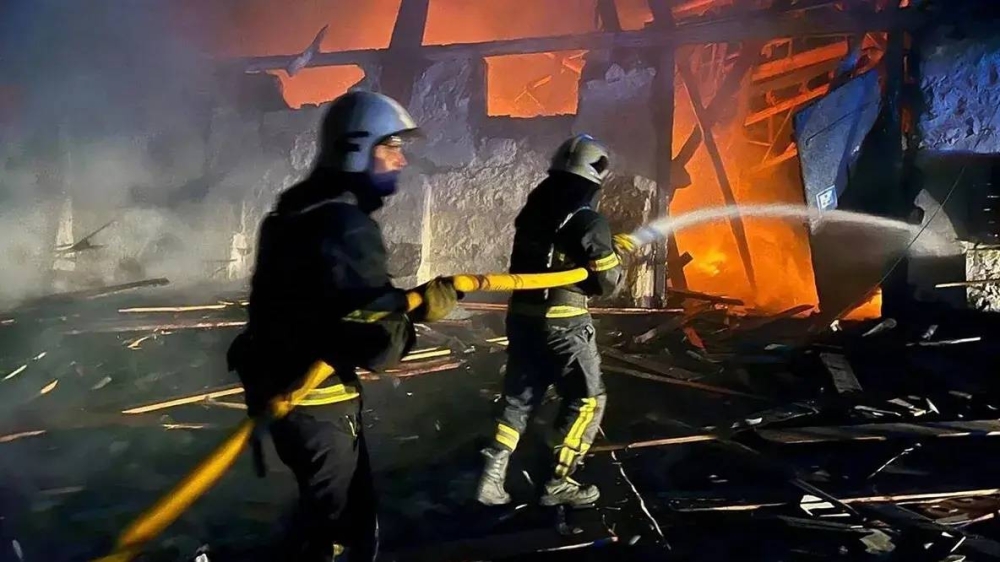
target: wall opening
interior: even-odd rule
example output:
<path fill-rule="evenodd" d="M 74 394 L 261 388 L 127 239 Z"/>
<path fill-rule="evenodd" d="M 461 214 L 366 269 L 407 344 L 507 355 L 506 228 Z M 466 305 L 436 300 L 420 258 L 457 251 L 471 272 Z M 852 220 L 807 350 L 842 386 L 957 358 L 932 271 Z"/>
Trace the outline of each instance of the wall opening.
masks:
<path fill-rule="evenodd" d="M 283 98 L 291 109 L 298 109 L 310 105 L 318 105 L 331 101 L 346 92 L 365 77 L 364 69 L 356 65 L 318 67 L 306 68 L 291 76 L 284 70 L 268 72 L 279 79 Z"/>
<path fill-rule="evenodd" d="M 575 114 L 577 110 L 580 75 L 583 69 L 585 51 L 563 51 L 563 52 L 487 57 L 487 115 L 492 116 L 504 116 L 524 118 Z"/>

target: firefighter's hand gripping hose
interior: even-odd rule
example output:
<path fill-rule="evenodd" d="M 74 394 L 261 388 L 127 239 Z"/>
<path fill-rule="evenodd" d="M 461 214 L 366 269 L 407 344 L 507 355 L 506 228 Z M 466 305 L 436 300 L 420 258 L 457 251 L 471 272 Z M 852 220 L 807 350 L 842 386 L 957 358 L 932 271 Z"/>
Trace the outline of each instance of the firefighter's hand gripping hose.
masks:
<path fill-rule="evenodd" d="M 284 417 L 302 401 L 305 396 L 315 389 L 334 373 L 333 368 L 324 362 L 316 362 L 311 367 L 298 388 L 270 402 L 266 421 L 250 418 L 240 424 L 235 432 L 156 503 L 132 522 L 118 538 L 113 553 L 93 562 L 127 562 L 136 556 L 144 544 L 157 536 L 221 478 L 234 463 L 249 442 L 257 424 Z M 506 274 L 460 275 L 449 278 L 455 289 L 460 292 L 489 291 L 493 292 L 552 288 L 578 283 L 586 279 L 589 273 L 585 268 L 567 271 L 537 274 Z M 408 312 L 417 309 L 424 300 L 418 291 L 407 292 Z"/>

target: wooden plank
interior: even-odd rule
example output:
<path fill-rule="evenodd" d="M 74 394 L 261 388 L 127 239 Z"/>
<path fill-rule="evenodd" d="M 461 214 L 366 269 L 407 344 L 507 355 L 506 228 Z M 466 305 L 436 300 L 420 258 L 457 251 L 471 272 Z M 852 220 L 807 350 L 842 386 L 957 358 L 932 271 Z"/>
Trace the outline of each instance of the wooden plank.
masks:
<path fill-rule="evenodd" d="M 213 401 L 219 398 L 241 394 L 245 391 L 241 385 L 230 385 L 214 390 L 175 398 L 163 401 L 131 407 L 121 411 L 122 414 L 132 415 L 143 414 L 170 408 Z M 447 360 L 440 360 L 414 364 L 411 368 L 397 369 L 389 369 L 385 373 L 375 374 L 363 369 L 358 371 L 358 379 L 363 380 L 379 380 L 382 375 L 397 378 L 406 378 L 419 375 L 452 370 L 465 363 Z"/>
<path fill-rule="evenodd" d="M 767 160 L 749 169 L 746 173 L 755 174 L 768 171 L 772 168 L 781 164 L 798 156 L 797 147 L 793 142 L 782 154 L 773 158 Z"/>
<path fill-rule="evenodd" d="M 769 80 L 785 74 L 831 61 L 839 60 L 847 55 L 849 48 L 847 40 L 810 50 L 788 57 L 759 65 L 752 73 L 752 81 L 759 82 Z"/>
<path fill-rule="evenodd" d="M 911 423 L 864 424 L 851 426 L 826 426 L 773 429 L 755 429 L 755 433 L 766 440 L 781 444 L 825 443 L 863 441 L 886 441 L 892 439 L 908 439 L 974 437 L 995 437 L 1000 435 L 1000 420 L 973 420 L 971 421 Z M 687 435 L 622 444 L 610 444 L 592 447 L 593 452 L 604 452 L 704 442 L 718 440 L 717 435 L 711 432 L 705 432 Z"/>
<path fill-rule="evenodd" d="M 413 85 L 426 64 L 421 59 L 419 50 L 422 44 L 428 14 L 429 0 L 402 0 L 388 48 L 382 57 L 380 83 L 383 92 L 407 105 L 412 93 Z"/>
<path fill-rule="evenodd" d="M 726 205 L 735 207 L 737 202 L 711 128 L 712 124 L 707 115 L 703 104 L 699 86 L 688 64 L 681 64 L 678 68 L 683 82 L 687 90 L 690 103 L 693 109 L 701 131 L 702 141 L 710 157 L 716 174 L 719 187 Z M 741 218 L 737 213 L 729 217 L 729 223 L 734 236 L 737 247 L 751 290 L 756 291 L 756 278 L 745 227 Z"/>
<path fill-rule="evenodd" d="M 839 394 L 844 394 L 862 391 L 862 387 L 856 377 L 850 364 L 847 359 L 843 354 L 823 352 L 819 354 L 820 359 L 830 374 L 835 388 Z"/>
<path fill-rule="evenodd" d="M 605 346 L 599 346 L 599 350 L 603 356 L 608 357 L 633 365 L 651 372 L 677 379 L 690 381 L 701 377 L 697 374 L 680 368 L 661 364 L 655 361 L 627 354 L 613 348 Z"/>
<path fill-rule="evenodd" d="M 826 94 L 829 90 L 829 85 L 825 85 L 780 102 L 768 108 L 748 115 L 745 120 L 744 125 L 749 126 L 763 121 L 780 113 L 794 109 Z"/>
<path fill-rule="evenodd" d="M 797 444 L 844 441 L 884 441 L 901 438 L 911 439 L 969 437 L 994 437 L 1000 435 L 1000 420 L 979 420 L 977 421 L 965 421 L 910 423 L 865 424 L 846 426 L 791 428 L 770 430 L 762 429 L 757 431 L 758 435 L 768 441 L 784 444 Z"/>
<path fill-rule="evenodd" d="M 670 43 L 657 53 L 651 51 L 652 58 L 657 60 L 657 71 L 650 98 L 651 110 L 654 120 L 656 172 L 656 184 L 653 207 L 653 216 L 657 218 L 668 215 L 674 187 L 671 183 L 675 102 L 675 67 L 676 47 Z M 652 255 L 654 275 L 653 288 L 653 307 L 662 308 L 667 305 L 668 254 L 666 241 L 661 239 L 655 242 L 652 249 Z M 661 0 L 649 2 L 654 16 L 653 28 L 665 33 L 672 33 L 674 28 L 673 16 L 667 3 Z"/>
<path fill-rule="evenodd" d="M 620 32 L 622 29 L 616 6 L 614 0 L 597 0 L 596 10 L 601 22 L 601 29 L 606 32 Z"/>
<path fill-rule="evenodd" d="M 92 289 L 47 295 L 29 301 L 18 307 L 15 311 L 32 307 L 79 300 L 89 300 L 113 295 L 142 288 L 166 286 L 170 283 L 165 277 L 146 280 Z"/>
<path fill-rule="evenodd" d="M 927 503 L 950 498 L 988 496 L 1000 493 L 1000 488 L 979 488 L 975 489 L 934 492 L 919 492 L 873 495 L 858 495 L 840 499 L 841 503 L 849 504 L 884 503 L 910 504 Z M 789 502 L 774 502 L 740 503 L 688 507 L 680 506 L 672 506 L 674 510 L 680 512 L 725 512 L 752 511 L 763 508 L 786 506 Z"/>
<path fill-rule="evenodd" d="M 738 92 L 746 74 L 760 58 L 760 54 L 765 42 L 758 40 L 747 42 L 743 47 L 743 52 L 723 81 L 705 110 L 706 122 L 713 124 L 717 121 L 719 115 L 726 105 L 733 103 L 733 98 Z M 674 166 L 685 166 L 693 156 L 702 139 L 700 128 L 696 126 L 692 132 L 685 141 L 674 160 Z"/>
<path fill-rule="evenodd" d="M 838 12 L 808 13 L 801 16 L 790 14 L 778 15 L 768 12 L 683 25 L 672 32 L 653 29 L 618 32 L 604 32 L 546 37 L 537 37 L 464 44 L 422 46 L 419 55 L 430 61 L 558 51 L 627 48 L 661 48 L 671 44 L 696 44 L 743 41 L 753 39 L 769 40 L 778 37 L 830 36 L 914 28 L 923 23 L 924 16 L 913 10 L 906 9 L 893 14 L 865 12 Z M 309 67 L 378 63 L 382 49 L 364 49 L 316 54 L 309 63 Z M 242 67 L 248 72 L 283 69 L 298 55 L 277 55 L 273 56 L 233 59 L 233 63 Z"/>
<path fill-rule="evenodd" d="M 957 282 L 939 283 L 934 286 L 935 289 L 979 286 L 984 285 L 1000 283 L 1000 278 L 992 278 L 988 279 L 980 279 Z"/>
<path fill-rule="evenodd" d="M 741 392 L 725 388 L 698 382 L 681 380 L 666 376 L 654 375 L 642 371 L 611 365 L 602 365 L 603 370 L 609 372 L 614 372 L 643 379 L 672 385 L 685 387 L 723 395 L 735 396 L 762 401 L 768 401 L 767 398 L 756 395 Z"/>

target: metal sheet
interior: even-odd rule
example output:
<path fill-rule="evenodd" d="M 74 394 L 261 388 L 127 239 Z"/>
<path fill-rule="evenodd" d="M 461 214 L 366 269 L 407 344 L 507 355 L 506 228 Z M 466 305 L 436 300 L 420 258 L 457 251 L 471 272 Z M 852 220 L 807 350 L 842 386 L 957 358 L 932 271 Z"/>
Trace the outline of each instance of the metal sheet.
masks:
<path fill-rule="evenodd" d="M 836 209 L 847 184 L 847 169 L 857 160 L 862 143 L 877 119 L 881 106 L 881 96 L 877 72 L 872 70 L 853 79 L 795 114 L 793 123 L 799 154 L 807 205 L 822 211 Z"/>

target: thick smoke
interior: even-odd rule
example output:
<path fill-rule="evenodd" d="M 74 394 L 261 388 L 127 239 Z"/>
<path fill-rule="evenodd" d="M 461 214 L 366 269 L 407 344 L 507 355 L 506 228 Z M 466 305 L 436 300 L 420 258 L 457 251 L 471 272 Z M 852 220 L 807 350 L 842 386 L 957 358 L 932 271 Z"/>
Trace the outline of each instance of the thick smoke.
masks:
<path fill-rule="evenodd" d="M 0 128 L 0 305 L 48 292 L 57 231 L 65 201 L 72 198 L 73 238 L 78 240 L 109 221 L 116 221 L 91 241 L 104 248 L 78 254 L 73 289 L 163 275 L 176 284 L 204 280 L 229 255 L 230 238 L 238 223 L 239 202 L 261 188 L 260 181 L 270 164 L 261 160 L 242 162 L 239 151 L 242 138 L 213 138 L 212 125 L 220 114 L 240 117 L 234 74 L 193 46 L 208 29 L 192 28 L 190 19 L 181 26 L 169 1 L 127 2 L 112 0 L 11 0 L 0 4 L 0 85 L 16 91 L 15 110 Z M 222 146 L 233 156 L 220 163 L 217 153 Z"/>

